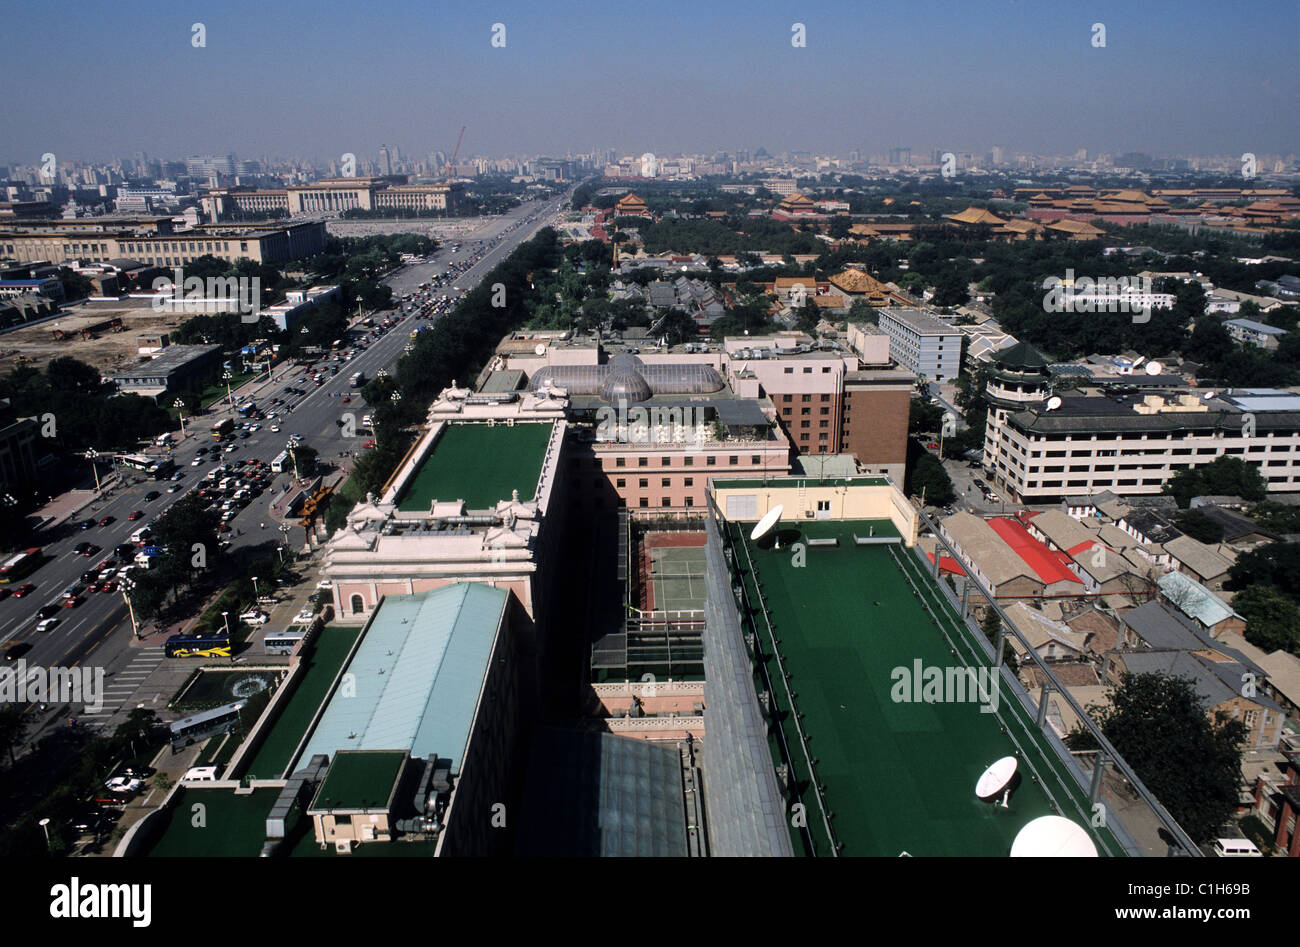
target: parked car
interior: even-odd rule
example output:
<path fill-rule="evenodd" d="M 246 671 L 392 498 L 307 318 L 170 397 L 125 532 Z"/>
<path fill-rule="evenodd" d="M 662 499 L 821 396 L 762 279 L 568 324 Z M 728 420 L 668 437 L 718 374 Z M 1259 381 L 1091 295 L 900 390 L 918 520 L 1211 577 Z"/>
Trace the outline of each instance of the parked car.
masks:
<path fill-rule="evenodd" d="M 269 622 L 269 616 L 258 610 L 250 610 L 239 615 L 241 621 L 251 625 L 261 625 Z"/>
<path fill-rule="evenodd" d="M 140 779 L 126 776 L 116 776 L 106 781 L 105 786 L 110 792 L 126 795 L 133 794 L 139 791 L 143 784 Z"/>

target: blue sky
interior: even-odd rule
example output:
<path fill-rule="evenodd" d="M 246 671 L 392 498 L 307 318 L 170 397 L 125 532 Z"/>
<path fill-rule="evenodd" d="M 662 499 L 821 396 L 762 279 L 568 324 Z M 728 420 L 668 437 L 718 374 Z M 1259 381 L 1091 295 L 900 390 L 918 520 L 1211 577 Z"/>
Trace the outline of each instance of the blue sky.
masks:
<path fill-rule="evenodd" d="M 412 155 L 451 149 L 463 123 L 466 154 L 586 151 L 596 147 L 661 154 L 751 148 L 878 152 L 898 143 L 919 150 L 1010 150 L 1226 154 L 1292 152 L 1298 149 L 1300 6 L 1295 0 L 1232 3 L 1050 0 L 799 2 L 666 2 L 613 4 L 385 2 L 341 6 L 297 1 L 63 3 L 47 8 L 2 0 L 0 10 L 20 43 L 0 60 L 0 82 L 11 97 L 0 161 L 34 163 L 44 151 L 88 160 L 143 151 L 163 155 L 233 151 L 242 157 L 374 154 L 385 141 Z M 506 24 L 506 48 L 490 47 L 492 23 Z M 191 23 L 206 25 L 206 49 L 191 46 Z M 806 25 L 807 47 L 791 47 L 791 24 Z M 1092 23 L 1105 24 L 1107 47 L 1092 48 Z"/>

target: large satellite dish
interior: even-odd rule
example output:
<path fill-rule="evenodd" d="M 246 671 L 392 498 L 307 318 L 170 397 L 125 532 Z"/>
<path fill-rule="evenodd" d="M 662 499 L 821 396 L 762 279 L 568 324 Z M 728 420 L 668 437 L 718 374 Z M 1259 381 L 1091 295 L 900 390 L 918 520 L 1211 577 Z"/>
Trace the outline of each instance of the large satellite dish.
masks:
<path fill-rule="evenodd" d="M 1051 396 L 1046 403 L 1046 410 L 1051 411 L 1059 409 L 1063 403 L 1062 398 L 1058 396 Z"/>
<path fill-rule="evenodd" d="M 976 796 L 983 800 L 990 799 L 1005 791 L 1009 786 L 1016 773 L 1018 766 L 1018 759 L 1014 756 L 1007 756 L 996 761 L 987 768 L 977 782 L 975 789 Z M 1007 803 L 1004 798 L 1003 804 Z"/>
<path fill-rule="evenodd" d="M 1161 374 L 1163 370 L 1163 365 L 1158 361 L 1151 361 L 1146 366 L 1145 370 L 1148 375 L 1153 376 Z"/>
<path fill-rule="evenodd" d="M 1010 853 L 1011 857 L 1098 857 L 1096 846 L 1085 830 L 1075 822 L 1060 816 L 1048 815 L 1031 821 L 1015 836 Z"/>
<path fill-rule="evenodd" d="M 543 343 L 538 343 L 535 347 L 534 351 L 536 355 L 541 356 L 546 355 L 546 345 Z"/>
<path fill-rule="evenodd" d="M 750 536 L 751 541 L 758 541 L 774 529 L 783 512 L 783 505 L 778 504 L 762 517 L 753 529 Z"/>

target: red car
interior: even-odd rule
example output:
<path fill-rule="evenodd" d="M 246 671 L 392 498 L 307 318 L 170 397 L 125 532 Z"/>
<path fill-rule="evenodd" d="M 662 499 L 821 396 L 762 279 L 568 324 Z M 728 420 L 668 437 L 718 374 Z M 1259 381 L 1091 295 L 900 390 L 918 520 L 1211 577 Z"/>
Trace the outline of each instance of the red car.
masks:
<path fill-rule="evenodd" d="M 66 608 L 74 608 L 79 606 L 84 602 L 84 598 L 81 596 L 66 597 L 62 602 L 62 606 Z"/>
<path fill-rule="evenodd" d="M 13 591 L 13 597 L 23 597 L 35 590 L 36 586 L 31 583 L 27 583 L 20 586 Z"/>
<path fill-rule="evenodd" d="M 127 517 L 129 521 L 135 521 L 141 519 L 145 515 L 143 511 L 139 510 L 134 510 Z"/>
<path fill-rule="evenodd" d="M 930 450 L 938 450 L 940 445 L 936 442 L 931 442 L 926 444 L 926 448 Z"/>
<path fill-rule="evenodd" d="M 106 515 L 99 520 L 98 525 L 101 527 L 107 526 L 115 521 L 115 517 L 111 515 Z"/>
<path fill-rule="evenodd" d="M 91 544 L 81 553 L 85 557 L 91 557 L 102 551 L 101 547 Z"/>
<path fill-rule="evenodd" d="M 231 531 L 231 528 L 228 523 L 224 523 L 218 524 L 217 531 L 220 533 L 227 533 Z"/>

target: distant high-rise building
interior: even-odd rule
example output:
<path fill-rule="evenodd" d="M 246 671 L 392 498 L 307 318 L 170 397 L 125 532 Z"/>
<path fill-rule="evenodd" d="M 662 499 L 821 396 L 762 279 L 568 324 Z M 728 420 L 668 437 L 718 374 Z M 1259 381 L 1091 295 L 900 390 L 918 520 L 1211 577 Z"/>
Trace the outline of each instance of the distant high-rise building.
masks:
<path fill-rule="evenodd" d="M 392 157 L 388 146 L 385 144 L 379 148 L 379 167 L 380 173 L 386 176 L 393 174 L 392 165 Z"/>
<path fill-rule="evenodd" d="M 892 166 L 906 166 L 911 164 L 911 147 L 894 147 L 889 150 L 888 160 L 888 164 Z"/>

